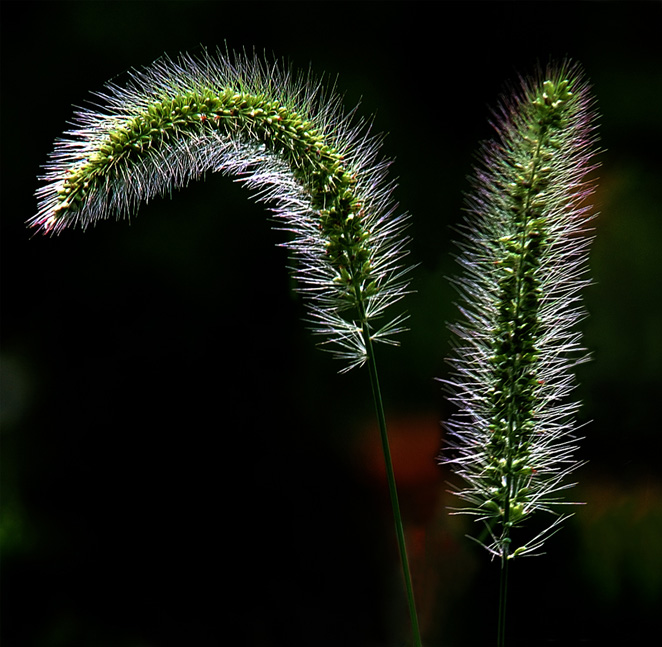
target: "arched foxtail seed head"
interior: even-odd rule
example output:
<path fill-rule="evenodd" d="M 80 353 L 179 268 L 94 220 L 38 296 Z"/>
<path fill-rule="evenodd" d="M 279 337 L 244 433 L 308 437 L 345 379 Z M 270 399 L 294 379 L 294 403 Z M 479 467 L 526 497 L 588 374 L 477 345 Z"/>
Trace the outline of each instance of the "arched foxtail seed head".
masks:
<path fill-rule="evenodd" d="M 396 214 L 392 197 L 393 185 L 386 180 L 388 163 L 379 157 L 380 139 L 371 134 L 369 124 L 342 110 L 340 97 L 310 75 L 294 75 L 286 65 L 258 56 L 218 51 L 213 55 L 204 50 L 197 58 L 184 53 L 175 59 L 164 57 L 145 69 L 131 71 L 126 85 L 109 84 L 96 98 L 96 105 L 78 112 L 72 129 L 56 142 L 37 193 L 38 209 L 28 226 L 49 234 L 59 234 L 64 228 L 87 227 L 107 218 L 126 218 L 136 213 L 141 203 L 168 194 L 213 170 L 231 174 L 252 189 L 260 200 L 269 202 L 281 228 L 294 234 L 287 246 L 296 258 L 296 276 L 300 288 L 309 298 L 309 310 L 314 327 L 351 367 L 365 362 L 364 323 L 368 323 L 374 340 L 394 342 L 394 335 L 402 329 L 403 316 L 375 326 L 387 307 L 402 299 L 408 288 L 402 263 L 406 253 L 406 216 Z"/>

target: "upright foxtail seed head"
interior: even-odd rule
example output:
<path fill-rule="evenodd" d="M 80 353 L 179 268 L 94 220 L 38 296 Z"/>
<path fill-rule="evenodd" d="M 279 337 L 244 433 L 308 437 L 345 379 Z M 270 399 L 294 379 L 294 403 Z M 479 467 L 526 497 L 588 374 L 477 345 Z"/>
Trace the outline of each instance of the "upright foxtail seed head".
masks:
<path fill-rule="evenodd" d="M 386 179 L 388 163 L 379 158 L 379 139 L 369 134 L 369 125 L 343 113 L 338 95 L 326 92 L 312 77 L 294 77 L 287 68 L 258 57 L 203 52 L 197 59 L 185 54 L 174 60 L 163 58 L 144 70 L 132 71 L 126 88 L 110 84 L 100 96 L 101 106 L 77 112 L 74 128 L 56 143 L 37 195 L 39 209 L 28 225 L 48 234 L 75 226 L 84 228 L 102 219 L 132 216 L 142 202 L 182 187 L 209 171 L 228 172 L 256 191 L 258 199 L 272 203 L 274 215 L 294 237 L 286 245 L 295 256 L 299 288 L 306 294 L 314 330 L 320 332 L 349 369 L 365 362 L 365 325 L 373 340 L 394 343 L 393 335 L 402 330 L 403 315 L 374 327 L 389 306 L 403 297 L 407 288 L 402 262 L 406 252 L 406 216 L 396 215 L 391 195 L 393 187 Z"/>
<path fill-rule="evenodd" d="M 492 555 L 505 559 L 536 553 L 565 517 L 558 512 L 567 477 L 577 466 L 574 432 L 578 402 L 567 402 L 573 388 L 572 368 L 586 359 L 575 324 L 584 317 L 579 292 L 588 282 L 586 275 L 590 212 L 586 199 L 593 191 L 587 176 L 594 168 L 595 116 L 587 84 L 578 66 L 567 61 L 540 71 L 534 78 L 522 80 L 520 89 L 503 100 L 496 115 L 496 138 L 481 146 L 482 161 L 474 173 L 458 260 L 464 272 L 453 281 L 460 295 L 461 322 L 451 327 L 455 338 L 451 380 L 445 380 L 450 399 L 458 407 L 448 423 L 449 441 L 443 459 L 465 482 L 455 493 L 464 502 L 459 511 L 487 524 L 490 539 L 482 543 Z M 525 540 L 518 529 L 536 512 L 553 513 L 554 519 L 545 530 Z"/>

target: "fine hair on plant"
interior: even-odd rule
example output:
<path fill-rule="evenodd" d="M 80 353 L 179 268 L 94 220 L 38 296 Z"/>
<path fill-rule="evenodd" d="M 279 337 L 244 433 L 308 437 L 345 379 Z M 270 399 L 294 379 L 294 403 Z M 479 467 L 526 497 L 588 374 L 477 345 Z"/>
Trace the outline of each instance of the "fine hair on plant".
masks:
<path fill-rule="evenodd" d="M 565 490 L 573 485 L 566 479 L 580 464 L 576 456 L 575 416 L 580 403 L 567 400 L 574 387 L 573 367 L 588 359 L 575 326 L 584 316 L 579 292 L 589 281 L 586 275 L 590 235 L 591 206 L 585 201 L 594 189 L 588 175 L 594 170 L 595 114 L 589 88 L 578 65 L 567 61 L 540 69 L 533 77 L 522 79 L 519 88 L 508 91 L 495 114 L 495 138 L 482 145 L 467 204 L 467 215 L 460 229 L 458 261 L 463 272 L 453 280 L 460 296 L 461 321 L 450 326 L 455 340 L 451 379 L 445 380 L 449 398 L 457 407 L 447 425 L 449 439 L 441 460 L 464 480 L 454 491 L 463 505 L 456 512 L 471 515 L 487 531 L 476 540 L 501 561 L 501 585 L 498 644 L 504 644 L 506 588 L 509 561 L 520 556 L 538 554 L 544 542 L 569 515 L 559 511 Z M 522 528 L 532 515 L 552 514 L 544 530 L 528 536 Z"/>
<path fill-rule="evenodd" d="M 392 197 L 393 185 L 387 178 L 389 162 L 379 157 L 380 138 L 370 133 L 370 123 L 342 110 L 340 96 L 310 75 L 296 75 L 285 65 L 260 56 L 203 50 L 197 58 L 184 53 L 174 60 L 164 57 L 145 69 L 131 71 L 126 86 L 109 84 L 93 106 L 77 111 L 73 128 L 57 141 L 42 178 L 45 183 L 37 191 L 38 211 L 28 224 L 45 233 L 59 233 L 69 227 L 87 227 L 107 218 L 131 217 L 142 203 L 180 187 L 212 170 L 232 175 L 253 191 L 259 200 L 269 203 L 279 228 L 287 231 L 291 238 L 283 244 L 291 252 L 297 286 L 306 298 L 310 325 L 342 364 L 341 372 L 367 363 L 379 427 L 411 621 L 413 645 L 421 647 L 418 624 L 373 346 L 375 342 L 395 344 L 406 317 L 403 313 L 386 319 L 386 311 L 407 293 L 405 215 L 398 214 Z"/>

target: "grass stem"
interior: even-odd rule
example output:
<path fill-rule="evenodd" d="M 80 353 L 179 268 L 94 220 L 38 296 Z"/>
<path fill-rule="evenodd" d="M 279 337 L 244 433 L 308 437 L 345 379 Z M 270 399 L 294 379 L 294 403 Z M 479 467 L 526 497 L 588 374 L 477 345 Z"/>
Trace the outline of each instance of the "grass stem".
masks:
<path fill-rule="evenodd" d="M 497 642 L 497 647 L 505 647 L 505 635 L 506 613 L 507 590 L 508 582 L 508 571 L 510 559 L 504 554 L 501 560 L 499 603 L 498 629 Z"/>
<path fill-rule="evenodd" d="M 400 509 L 387 431 L 385 416 L 374 351 L 368 324 L 364 322 L 363 330 L 369 373 L 385 463 L 389 494 L 394 518 L 396 535 L 401 562 L 411 624 L 413 643 L 413 647 L 421 647 L 421 640 L 408 557 L 406 547 L 403 524 Z"/>

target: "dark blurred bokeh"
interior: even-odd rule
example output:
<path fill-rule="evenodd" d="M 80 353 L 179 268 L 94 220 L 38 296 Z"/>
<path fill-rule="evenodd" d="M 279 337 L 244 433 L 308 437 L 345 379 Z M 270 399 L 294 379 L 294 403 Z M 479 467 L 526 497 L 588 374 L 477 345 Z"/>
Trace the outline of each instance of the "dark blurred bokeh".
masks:
<path fill-rule="evenodd" d="M 447 322 L 456 316 L 446 275 L 454 273 L 450 227 L 462 218 L 462 198 L 477 142 L 492 134 L 486 118 L 505 82 L 552 57 L 570 56 L 584 64 L 599 104 L 603 153 L 591 269 L 595 284 L 584 293 L 591 317 L 582 325 L 595 361 L 580 368 L 583 432 L 581 458 L 588 460 L 573 496 L 587 503 L 547 546 L 547 555 L 515 564 L 511 574 L 509 645 L 641 645 L 656 628 L 662 593 L 662 504 L 660 411 L 662 340 L 660 248 L 662 239 L 662 7 L 659 2 L 487 3 L 23 2 L 2 2 L 2 547 L 2 643 L 4 647 L 163 647 L 189 645 L 382 647 L 408 644 L 407 618 L 366 372 L 337 376 L 338 365 L 318 349 L 302 323 L 303 307 L 291 290 L 281 233 L 272 230 L 264 209 L 228 178 L 212 177 L 172 197 L 146 205 L 132 222 L 104 223 L 85 233 L 69 231 L 56 238 L 33 237 L 23 224 L 35 211 L 36 176 L 76 105 L 129 68 L 202 45 L 263 50 L 336 78 L 350 109 L 361 99 L 360 114 L 375 114 L 375 130 L 389 132 L 384 147 L 399 181 L 397 199 L 412 216 L 413 293 L 406 302 L 411 328 L 399 349 L 383 349 L 379 358 L 425 642 L 430 647 L 469 647 L 493 644 L 499 566 L 465 537 L 466 522 L 447 514 L 446 474 L 434 464 L 448 407 L 434 378 L 446 376 Z"/>

